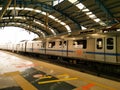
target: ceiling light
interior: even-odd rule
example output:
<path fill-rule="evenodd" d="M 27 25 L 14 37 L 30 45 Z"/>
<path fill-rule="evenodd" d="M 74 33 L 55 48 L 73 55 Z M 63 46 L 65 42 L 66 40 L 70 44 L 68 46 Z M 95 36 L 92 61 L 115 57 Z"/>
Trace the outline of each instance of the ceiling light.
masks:
<path fill-rule="evenodd" d="M 96 22 L 100 22 L 100 20 L 101 19 L 97 18 L 93 20 Z"/>
<path fill-rule="evenodd" d="M 89 12 L 89 9 L 86 8 L 86 9 L 81 10 L 84 12 Z"/>
<path fill-rule="evenodd" d="M 81 3 L 80 3 L 76 5 L 78 8 L 82 10 L 85 6 Z"/>
<path fill-rule="evenodd" d="M 86 15 L 91 15 L 93 13 L 91 12 L 87 12 Z"/>
<path fill-rule="evenodd" d="M 69 0 L 69 2 L 74 3 L 78 0 Z"/>
<path fill-rule="evenodd" d="M 97 18 L 96 17 L 93 13 L 92 15 L 88 15 L 89 17 L 93 19 L 93 18 Z"/>

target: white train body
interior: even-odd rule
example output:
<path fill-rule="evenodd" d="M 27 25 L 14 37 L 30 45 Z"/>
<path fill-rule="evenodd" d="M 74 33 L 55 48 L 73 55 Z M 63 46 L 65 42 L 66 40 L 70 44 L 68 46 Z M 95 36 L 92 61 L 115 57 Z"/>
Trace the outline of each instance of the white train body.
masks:
<path fill-rule="evenodd" d="M 4 49 L 8 49 L 10 50 L 14 49 L 14 51 L 21 52 L 25 52 L 41 54 L 51 55 L 61 57 L 67 57 L 71 58 L 76 59 L 90 60 L 98 62 L 115 63 L 120 63 L 120 33 L 118 32 L 111 32 L 109 33 L 99 33 L 93 34 L 81 35 L 70 37 L 68 37 L 64 39 L 55 39 L 36 41 L 29 41 L 21 42 L 18 44 L 14 45 L 14 47 L 9 46 L 9 47 L 11 48 L 5 48 L 8 47 L 8 46 L 2 45 L 1 44 L 0 48 Z"/>

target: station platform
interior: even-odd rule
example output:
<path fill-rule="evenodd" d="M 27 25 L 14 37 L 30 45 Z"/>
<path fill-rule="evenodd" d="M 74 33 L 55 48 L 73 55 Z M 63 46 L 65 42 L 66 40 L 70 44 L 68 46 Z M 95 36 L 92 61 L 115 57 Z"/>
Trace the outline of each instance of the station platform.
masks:
<path fill-rule="evenodd" d="M 49 63 L 41 61 L 40 60 L 29 57 L 28 57 L 13 53 L 4 51 L 0 51 L 0 90 L 120 90 L 120 82 L 115 81 L 107 79 L 100 77 L 95 76 L 81 72 L 76 71 L 74 70 L 59 66 Z"/>

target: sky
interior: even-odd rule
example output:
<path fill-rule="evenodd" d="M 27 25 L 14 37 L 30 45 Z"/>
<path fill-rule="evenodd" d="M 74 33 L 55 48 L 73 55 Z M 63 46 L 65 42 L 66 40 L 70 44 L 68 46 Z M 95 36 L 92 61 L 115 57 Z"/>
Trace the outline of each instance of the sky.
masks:
<path fill-rule="evenodd" d="M 10 42 L 15 43 L 16 41 L 16 43 L 21 41 L 24 40 L 33 40 L 33 39 L 38 37 L 39 36 L 31 32 L 30 33 L 24 29 L 23 28 L 15 27 L 3 27 L 5 28 L 0 28 L 0 43 L 5 43 Z"/>

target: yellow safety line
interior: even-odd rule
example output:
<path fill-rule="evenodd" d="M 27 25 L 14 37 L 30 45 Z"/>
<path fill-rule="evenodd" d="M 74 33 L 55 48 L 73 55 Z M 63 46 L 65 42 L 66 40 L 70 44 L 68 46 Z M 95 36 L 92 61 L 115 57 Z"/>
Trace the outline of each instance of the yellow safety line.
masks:
<path fill-rule="evenodd" d="M 65 79 L 53 80 L 46 81 L 40 82 L 37 83 L 39 84 L 43 84 L 56 82 L 64 81 L 75 80 L 79 78 L 65 78 Z"/>
<path fill-rule="evenodd" d="M 116 89 L 103 84 L 95 82 L 92 81 L 84 78 L 77 78 L 83 81 L 88 83 L 92 83 L 96 85 L 97 86 L 110 90 L 118 90 Z M 44 82 L 40 82 L 37 84 L 42 84 L 49 83 L 50 82 L 51 84 L 51 81 L 48 81 Z M 57 81 L 54 82 L 56 82 L 62 81 L 61 79 Z M 63 80 L 63 81 L 67 81 L 68 80 Z M 38 70 L 39 70 L 39 69 L 38 68 Z M 59 78 L 59 75 L 58 76 Z M 61 74 L 61 76 L 62 76 L 62 75 Z M 53 81 L 53 80 L 52 79 L 52 81 Z"/>
<path fill-rule="evenodd" d="M 19 74 L 19 72 L 9 72 L 11 73 L 7 73 L 4 75 L 11 76 L 12 76 L 14 80 L 19 84 L 17 85 L 20 85 L 23 90 L 39 90 L 32 85 Z"/>

